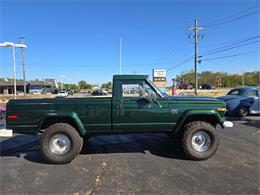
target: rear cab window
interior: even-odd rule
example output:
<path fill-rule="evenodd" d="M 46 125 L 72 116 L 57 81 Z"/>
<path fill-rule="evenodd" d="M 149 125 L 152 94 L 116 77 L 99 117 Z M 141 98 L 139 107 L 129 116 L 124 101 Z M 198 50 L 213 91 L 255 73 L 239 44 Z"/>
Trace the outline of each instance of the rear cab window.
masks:
<path fill-rule="evenodd" d="M 256 90 L 250 90 L 247 95 L 249 97 L 258 97 L 258 91 Z"/>

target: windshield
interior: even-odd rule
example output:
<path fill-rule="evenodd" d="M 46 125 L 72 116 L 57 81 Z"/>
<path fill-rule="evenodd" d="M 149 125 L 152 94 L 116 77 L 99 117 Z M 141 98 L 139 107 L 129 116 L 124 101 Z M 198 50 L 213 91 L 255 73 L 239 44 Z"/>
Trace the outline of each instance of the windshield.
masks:
<path fill-rule="evenodd" d="M 159 89 L 158 89 L 148 78 L 147 81 L 155 90 L 158 95 L 162 97 L 166 97 L 166 94 L 164 93 Z"/>
<path fill-rule="evenodd" d="M 241 95 L 241 90 L 237 89 L 234 89 L 230 91 L 226 94 L 229 95 Z"/>

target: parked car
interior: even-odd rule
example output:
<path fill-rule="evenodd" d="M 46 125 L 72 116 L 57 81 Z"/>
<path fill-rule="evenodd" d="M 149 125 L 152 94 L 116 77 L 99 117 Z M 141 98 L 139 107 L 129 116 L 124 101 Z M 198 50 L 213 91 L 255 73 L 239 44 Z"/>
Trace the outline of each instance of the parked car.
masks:
<path fill-rule="evenodd" d="M 51 89 L 47 88 L 45 89 L 43 89 L 41 93 L 42 94 L 52 94 Z"/>
<path fill-rule="evenodd" d="M 194 97 L 164 96 L 154 85 L 148 78 L 148 75 L 115 75 L 113 79 L 113 94 L 111 98 L 65 98 L 59 99 L 55 98 L 43 99 L 10 100 L 7 105 L 6 122 L 6 127 L 10 134 L 15 133 L 34 134 L 32 135 L 41 134 L 41 150 L 44 157 L 48 162 L 61 164 L 71 162 L 80 152 L 84 142 L 92 135 L 96 135 L 125 133 L 162 132 L 175 135 L 183 149 L 184 154 L 191 159 L 200 160 L 204 160 L 209 158 L 217 151 L 220 139 L 219 132 L 216 128 L 218 124 L 224 127 L 231 127 L 233 122 L 225 121 L 224 115 L 226 106 L 223 101 L 207 97 Z M 124 95 L 122 89 L 131 87 L 133 85 L 138 86 L 137 95 L 135 96 Z"/>
<path fill-rule="evenodd" d="M 29 94 L 37 95 L 41 95 L 42 93 L 42 89 L 31 89 L 30 91 L 29 89 Z"/>
<path fill-rule="evenodd" d="M 16 91 L 16 94 L 20 96 L 20 95 L 24 95 L 24 92 L 22 91 Z"/>
<path fill-rule="evenodd" d="M 185 83 L 181 83 L 183 84 L 180 84 L 178 88 L 181 89 L 188 90 L 189 89 L 193 89 L 193 86 L 189 84 Z"/>
<path fill-rule="evenodd" d="M 104 95 L 108 95 L 108 91 L 106 90 L 102 90 L 104 94 Z"/>
<path fill-rule="evenodd" d="M 260 92 L 260 88 L 258 87 L 242 87 L 240 88 L 236 88 L 229 91 L 226 96 L 219 97 L 217 98 L 226 102 L 227 106 L 227 114 L 234 114 L 240 116 L 245 116 L 249 114 L 260 114 L 260 98 L 259 96 Z"/>
<path fill-rule="evenodd" d="M 73 95 L 74 93 L 72 90 L 68 89 L 64 90 L 69 94 L 67 95 Z"/>
<path fill-rule="evenodd" d="M 216 87 L 211 84 L 203 84 L 201 87 L 201 89 L 206 90 L 214 90 L 215 88 Z"/>
<path fill-rule="evenodd" d="M 102 90 L 96 90 L 92 92 L 92 95 L 95 96 L 103 95 L 107 95 L 107 93 Z"/>
<path fill-rule="evenodd" d="M 6 109 L 6 107 L 4 106 L 0 106 L 0 119 L 5 119 Z"/>
<path fill-rule="evenodd" d="M 68 92 L 66 91 L 59 91 L 57 95 L 57 97 L 67 97 L 68 96 Z"/>

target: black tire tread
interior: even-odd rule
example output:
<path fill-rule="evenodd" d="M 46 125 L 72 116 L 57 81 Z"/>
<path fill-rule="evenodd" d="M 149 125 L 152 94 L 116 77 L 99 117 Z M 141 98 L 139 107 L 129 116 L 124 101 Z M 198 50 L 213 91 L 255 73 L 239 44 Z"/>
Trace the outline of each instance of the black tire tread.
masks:
<path fill-rule="evenodd" d="M 80 152 L 82 148 L 83 144 L 83 139 L 79 134 L 77 130 L 69 124 L 67 123 L 55 123 L 47 128 L 44 132 L 41 138 L 40 142 L 41 148 L 43 155 L 44 159 L 49 162 L 55 164 L 64 164 L 68 163 L 76 157 Z M 71 154 L 70 154 L 68 159 L 68 157 L 60 158 L 58 159 L 52 156 L 46 151 L 45 152 L 47 146 L 46 145 L 46 141 L 48 141 L 48 136 L 56 131 L 57 131 L 58 134 L 60 129 L 64 130 L 61 132 L 64 132 L 70 136 L 70 138 L 74 139 L 75 144 L 74 142 L 73 144 L 74 146 L 72 150 L 71 149 Z"/>
<path fill-rule="evenodd" d="M 248 108 L 244 106 L 242 106 L 238 108 L 237 116 L 238 114 L 238 116 L 243 117 L 247 116 L 249 112 Z M 242 114 L 239 112 L 241 108 L 245 109 L 246 113 L 244 114 Z"/>
<path fill-rule="evenodd" d="M 194 121 L 189 123 L 184 126 L 184 131 L 182 139 L 182 147 L 185 154 L 188 158 L 195 160 L 205 160 L 209 158 L 216 153 L 217 150 L 219 145 L 219 135 L 214 126 L 204 121 Z M 206 155 L 198 155 L 194 156 L 189 149 L 190 148 L 186 146 L 188 146 L 190 141 L 188 138 L 190 134 L 191 133 L 197 129 L 206 129 L 210 131 L 211 132 L 215 132 L 214 135 L 215 144 L 213 150 L 210 154 Z"/>

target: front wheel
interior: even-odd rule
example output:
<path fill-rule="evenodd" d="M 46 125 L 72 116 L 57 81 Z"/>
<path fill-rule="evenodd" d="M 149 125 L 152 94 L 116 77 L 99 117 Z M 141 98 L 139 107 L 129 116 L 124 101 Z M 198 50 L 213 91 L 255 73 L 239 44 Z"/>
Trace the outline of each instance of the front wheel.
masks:
<path fill-rule="evenodd" d="M 57 123 L 48 127 L 44 133 L 43 134 L 41 141 L 41 147 L 43 155 L 46 160 L 51 163 L 58 164 L 64 164 L 69 162 L 73 160 L 80 152 L 82 148 L 83 143 L 83 139 L 79 134 L 75 128 L 70 125 L 66 123 Z"/>
<path fill-rule="evenodd" d="M 214 155 L 218 148 L 219 144 L 219 135 L 214 126 L 206 122 L 200 121 L 197 121 L 189 123 L 185 126 L 182 142 L 183 149 L 187 157 L 191 159 L 198 160 L 205 160 L 209 158 L 213 155 Z"/>

